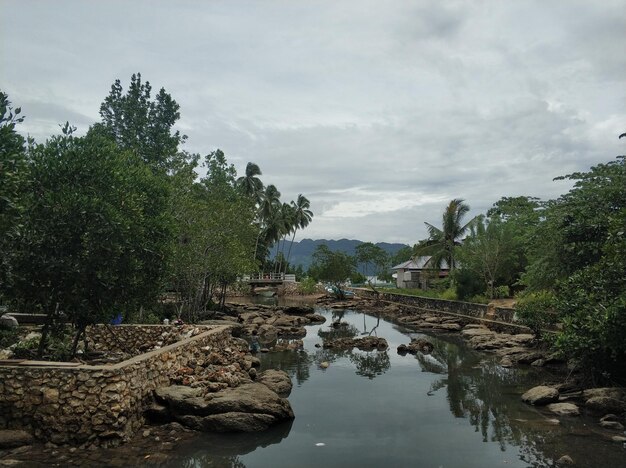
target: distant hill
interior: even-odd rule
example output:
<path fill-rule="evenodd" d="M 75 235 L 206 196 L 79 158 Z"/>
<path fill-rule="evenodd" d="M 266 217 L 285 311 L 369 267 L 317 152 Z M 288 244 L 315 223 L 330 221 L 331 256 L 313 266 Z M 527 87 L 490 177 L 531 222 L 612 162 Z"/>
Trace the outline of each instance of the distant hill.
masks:
<path fill-rule="evenodd" d="M 326 244 L 331 251 L 340 251 L 350 255 L 355 255 L 355 251 L 356 247 L 365 242 L 358 240 L 351 240 L 347 239 L 333 240 L 320 239 L 316 240 L 308 239 L 303 239 L 300 241 L 294 242 L 291 251 L 289 263 L 294 266 L 301 265 L 306 271 L 312 262 L 312 256 L 318 245 Z M 406 244 L 381 242 L 374 244 L 385 250 L 388 254 L 393 255 L 402 248 L 407 246 Z M 290 241 L 286 241 L 284 251 L 286 256 L 289 249 Z M 276 255 L 276 247 L 272 251 L 272 256 Z"/>

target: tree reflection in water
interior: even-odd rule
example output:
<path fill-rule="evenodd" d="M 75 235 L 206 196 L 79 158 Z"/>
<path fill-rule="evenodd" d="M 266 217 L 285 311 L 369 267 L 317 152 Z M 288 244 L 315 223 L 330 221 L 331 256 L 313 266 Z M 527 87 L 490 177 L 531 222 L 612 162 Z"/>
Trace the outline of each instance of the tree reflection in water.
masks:
<path fill-rule="evenodd" d="M 549 433 L 547 424 L 540 424 L 534 429 L 527 424 L 528 412 L 519 399 L 509 397 L 513 388 L 525 382 L 523 370 L 502 368 L 493 358 L 486 358 L 472 351 L 452 343 L 436 340 L 432 355 L 428 356 L 418 353 L 416 357 L 423 371 L 446 375 L 431 384 L 429 395 L 445 387 L 451 413 L 457 418 L 467 418 L 476 431 L 481 433 L 483 442 L 498 442 L 502 451 L 506 450 L 507 444 L 521 447 L 521 459 L 533 466 L 545 466 L 551 463 L 550 458 L 544 451 L 545 436 Z"/>
<path fill-rule="evenodd" d="M 368 377 L 370 380 L 386 372 L 390 367 L 390 359 L 387 351 L 377 351 L 365 352 L 357 350 L 353 350 L 349 356 L 350 361 L 356 366 L 356 374 L 361 376 Z"/>

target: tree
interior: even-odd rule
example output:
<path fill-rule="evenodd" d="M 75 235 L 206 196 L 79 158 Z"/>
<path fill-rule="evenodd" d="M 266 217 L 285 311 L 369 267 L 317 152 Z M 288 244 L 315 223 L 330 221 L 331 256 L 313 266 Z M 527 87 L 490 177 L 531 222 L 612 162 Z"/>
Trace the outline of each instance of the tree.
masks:
<path fill-rule="evenodd" d="M 286 263 L 289 263 L 291 248 L 292 248 L 297 230 L 306 228 L 310 223 L 313 217 L 313 212 L 309 210 L 310 206 L 309 200 L 301 194 L 299 194 L 296 201 L 291 202 L 294 212 L 294 225 L 293 234 L 289 248 Z"/>
<path fill-rule="evenodd" d="M 19 233 L 19 228 L 24 210 L 24 198 L 27 193 L 27 185 L 29 176 L 24 138 L 19 135 L 15 129 L 16 125 L 25 119 L 20 115 L 21 111 L 20 107 L 13 109 L 7 95 L 0 91 L 0 285 L 5 284 L 8 280 L 11 250 L 9 246 L 10 240 Z"/>
<path fill-rule="evenodd" d="M 258 165 L 252 162 L 248 162 L 245 171 L 245 175 L 238 178 L 236 182 L 240 190 L 247 196 L 252 198 L 257 204 L 260 203 L 261 197 L 263 190 L 263 183 L 259 177 L 262 173 Z"/>
<path fill-rule="evenodd" d="M 490 299 L 494 298 L 494 288 L 501 285 L 510 285 L 518 272 L 515 268 L 516 253 L 519 249 L 516 244 L 515 233 L 512 223 L 503 222 L 500 218 L 495 216 L 491 218 L 478 217 L 471 230 L 471 234 L 465 238 L 462 246 L 458 247 L 457 255 L 461 264 L 461 269 L 469 271 L 478 276 L 484 282 Z"/>
<path fill-rule="evenodd" d="M 255 235 L 254 217 L 255 211 L 254 202 L 236 186 L 236 174 L 233 166 L 228 164 L 222 151 L 218 150 L 207 155 L 204 163 L 207 173 L 200 181 L 196 181 L 195 164 L 189 164 L 185 171 L 179 171 L 173 178 L 174 194 L 171 207 L 178 229 L 172 264 L 170 281 L 179 298 L 179 315 L 190 321 L 195 321 L 201 312 L 211 307 L 214 295 L 219 296 L 219 307 L 223 309 L 226 286 L 251 269 L 253 264 L 252 247 Z M 194 160 L 198 161 L 199 157 L 195 156 Z"/>
<path fill-rule="evenodd" d="M 468 205 L 461 199 L 452 199 L 444 211 L 442 218 L 442 228 L 438 228 L 431 224 L 426 222 L 429 234 L 427 241 L 417 248 L 417 255 L 431 255 L 432 257 L 429 261 L 429 265 L 434 268 L 440 268 L 445 260 L 451 271 L 453 271 L 456 265 L 455 260 L 455 250 L 456 246 L 460 245 L 460 241 L 463 236 L 468 230 L 474 219 L 463 225 L 463 219 L 470 209 Z"/>
<path fill-rule="evenodd" d="M 109 139 L 95 133 L 79 139 L 68 134 L 51 138 L 44 144 L 32 147 L 30 168 L 31 174 L 30 192 L 24 224 L 13 244 L 12 278 L 7 295 L 17 304 L 29 310 L 40 310 L 49 316 L 41 341 L 40 352 L 44 347 L 49 327 L 63 312 L 76 328 L 72 355 L 87 325 L 108 320 L 121 311 L 127 311 L 154 300 L 161 288 L 170 240 L 171 224 L 166 212 L 168 188 L 162 177 L 156 176 L 134 153 L 122 150 Z"/>
<path fill-rule="evenodd" d="M 385 268 L 388 263 L 388 254 L 380 247 L 368 241 L 357 246 L 355 250 L 355 257 L 357 262 L 364 264 L 365 268 L 365 276 L 368 276 L 370 266 L 374 267 L 373 273 L 376 274 Z"/>
<path fill-rule="evenodd" d="M 178 130 L 174 131 L 173 127 L 180 117 L 179 105 L 162 87 L 152 101 L 151 93 L 152 88 L 149 82 L 142 82 L 141 73 L 132 75 L 129 87 L 125 95 L 119 79 L 115 80 L 109 94 L 101 105 L 100 112 L 102 123 L 94 126 L 90 131 L 103 131 L 115 141 L 122 149 L 135 151 L 153 170 L 164 171 L 172 171 L 180 164 L 178 151 L 180 146 L 186 139 Z"/>
<path fill-rule="evenodd" d="M 354 258 L 342 252 L 332 252 L 325 244 L 321 244 L 316 249 L 313 255 L 313 261 L 308 273 L 317 280 L 328 282 L 332 284 L 340 299 L 344 298 L 341 286 L 352 274 L 355 270 L 355 262 Z"/>

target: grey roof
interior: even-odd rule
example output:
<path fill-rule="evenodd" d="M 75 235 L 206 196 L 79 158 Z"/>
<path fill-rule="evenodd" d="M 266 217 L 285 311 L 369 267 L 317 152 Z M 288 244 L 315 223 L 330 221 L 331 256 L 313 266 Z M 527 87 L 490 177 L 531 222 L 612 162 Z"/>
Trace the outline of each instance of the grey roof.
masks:
<path fill-rule="evenodd" d="M 426 265 L 426 263 L 433 257 L 429 256 L 421 256 L 419 257 L 415 257 L 407 261 L 397 265 L 391 268 L 393 270 L 397 270 L 401 269 L 408 270 L 421 270 L 427 268 L 432 268 L 432 265 Z M 444 259 L 441 265 L 441 269 L 449 269 L 447 263 Z"/>

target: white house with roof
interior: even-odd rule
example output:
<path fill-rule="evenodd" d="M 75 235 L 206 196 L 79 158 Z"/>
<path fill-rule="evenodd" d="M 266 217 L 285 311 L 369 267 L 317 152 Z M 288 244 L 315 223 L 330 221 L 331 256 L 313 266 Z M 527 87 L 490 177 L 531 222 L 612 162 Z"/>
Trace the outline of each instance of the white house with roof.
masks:
<path fill-rule="evenodd" d="M 437 278 L 444 278 L 448 276 L 449 272 L 449 267 L 446 261 L 442 261 L 441 268 L 438 268 L 430 264 L 431 256 L 418 256 L 391 268 L 395 270 L 396 284 L 398 288 L 425 288 L 429 280 Z"/>

